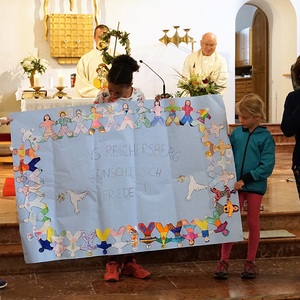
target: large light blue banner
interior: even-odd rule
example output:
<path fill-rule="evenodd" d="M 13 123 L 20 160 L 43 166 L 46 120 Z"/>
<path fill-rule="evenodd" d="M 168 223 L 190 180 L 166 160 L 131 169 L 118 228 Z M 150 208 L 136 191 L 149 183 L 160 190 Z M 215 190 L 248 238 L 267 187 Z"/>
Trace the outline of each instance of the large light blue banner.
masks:
<path fill-rule="evenodd" d="M 32 263 L 77 258 L 198 246 L 242 240 L 242 232 L 237 193 L 232 189 L 236 180 L 232 151 L 228 136 L 225 108 L 220 94 L 197 97 L 133 102 L 120 102 L 70 107 L 15 113 L 9 115 L 15 120 L 11 124 L 13 159 L 20 230 L 26 263 Z"/>

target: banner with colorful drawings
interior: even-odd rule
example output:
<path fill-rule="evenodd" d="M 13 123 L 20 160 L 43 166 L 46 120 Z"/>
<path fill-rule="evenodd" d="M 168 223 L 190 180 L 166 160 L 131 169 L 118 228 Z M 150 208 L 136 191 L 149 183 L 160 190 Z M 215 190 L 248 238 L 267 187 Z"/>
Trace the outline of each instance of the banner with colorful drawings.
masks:
<path fill-rule="evenodd" d="M 13 163 L 21 238 L 26 262 L 31 263 L 109 255 L 199 246 L 243 240 L 237 193 L 233 188 L 236 179 L 233 156 L 229 138 L 224 104 L 221 95 L 208 95 L 198 97 L 109 103 L 23 112 L 9 114 L 14 120 L 11 124 Z"/>

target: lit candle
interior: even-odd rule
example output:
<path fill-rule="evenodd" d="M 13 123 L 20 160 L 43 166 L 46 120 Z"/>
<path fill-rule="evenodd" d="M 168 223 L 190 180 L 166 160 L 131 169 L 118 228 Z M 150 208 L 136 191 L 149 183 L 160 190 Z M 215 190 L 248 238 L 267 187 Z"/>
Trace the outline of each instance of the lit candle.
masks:
<path fill-rule="evenodd" d="M 57 86 L 59 87 L 63 87 L 64 85 L 63 80 L 63 76 L 60 72 L 57 77 Z"/>
<path fill-rule="evenodd" d="M 38 74 L 34 74 L 34 87 L 40 87 L 40 75 Z"/>

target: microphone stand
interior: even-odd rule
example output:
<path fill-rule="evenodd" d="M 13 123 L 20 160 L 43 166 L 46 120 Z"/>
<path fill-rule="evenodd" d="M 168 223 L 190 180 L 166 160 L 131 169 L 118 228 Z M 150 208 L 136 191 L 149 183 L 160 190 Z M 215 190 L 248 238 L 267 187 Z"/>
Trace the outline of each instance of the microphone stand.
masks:
<path fill-rule="evenodd" d="M 162 80 L 163 86 L 163 92 L 161 95 L 157 95 L 155 98 L 157 101 L 159 96 L 159 99 L 170 98 L 171 96 L 171 95 L 165 92 L 165 82 L 163 78 L 156 72 L 147 64 L 142 60 L 139 61 L 139 62 L 145 65 L 155 74 Z"/>

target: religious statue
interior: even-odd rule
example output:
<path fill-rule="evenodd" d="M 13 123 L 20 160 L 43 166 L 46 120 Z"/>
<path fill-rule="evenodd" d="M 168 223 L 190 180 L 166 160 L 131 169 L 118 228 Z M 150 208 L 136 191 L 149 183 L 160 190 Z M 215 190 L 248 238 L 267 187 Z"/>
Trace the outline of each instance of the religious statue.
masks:
<path fill-rule="evenodd" d="M 96 70 L 97 74 L 97 79 L 96 77 L 93 81 L 93 85 L 97 88 L 101 90 L 104 90 L 108 88 L 108 83 L 106 78 L 109 70 L 106 64 L 102 63 L 100 64 L 99 64 Z"/>

